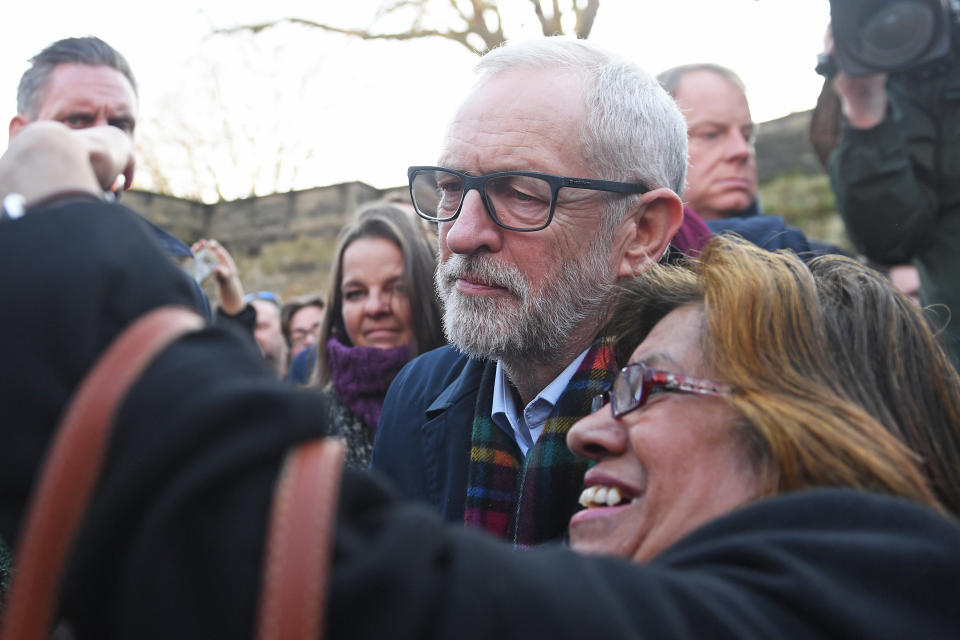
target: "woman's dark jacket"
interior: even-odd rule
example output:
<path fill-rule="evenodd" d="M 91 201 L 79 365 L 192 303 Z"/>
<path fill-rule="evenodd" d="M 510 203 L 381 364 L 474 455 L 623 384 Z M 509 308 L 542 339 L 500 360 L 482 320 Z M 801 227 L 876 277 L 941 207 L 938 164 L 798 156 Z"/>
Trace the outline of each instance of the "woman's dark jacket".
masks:
<path fill-rule="evenodd" d="M 614 559 L 587 558 L 558 547 L 521 553 L 458 525 L 445 525 L 424 506 L 396 501 L 377 476 L 348 470 L 344 478 L 338 519 L 328 638 L 704 638 L 956 638 L 960 633 L 960 607 L 955 606 L 960 577 L 960 528 L 925 508 L 890 498 L 847 491 L 808 492 L 761 502 L 716 520 L 686 537 L 644 568 Z M 325 411 L 322 395 L 292 389 L 273 378 L 248 340 L 215 326 L 177 341 L 150 366 L 122 405 L 99 487 L 81 530 L 62 591 L 61 617 L 69 620 L 78 638 L 251 638 L 258 595 L 264 531 L 274 480 L 286 449 L 321 433 L 316 417 Z M 199 305 L 190 282 L 162 254 L 139 222 L 119 206 L 73 202 L 29 213 L 20 220 L 0 223 L 0 290 L 7 307 L 1 316 L 3 445 L 0 449 L 0 535 L 14 543 L 34 473 L 68 396 L 112 337 L 136 316 L 161 304 Z"/>

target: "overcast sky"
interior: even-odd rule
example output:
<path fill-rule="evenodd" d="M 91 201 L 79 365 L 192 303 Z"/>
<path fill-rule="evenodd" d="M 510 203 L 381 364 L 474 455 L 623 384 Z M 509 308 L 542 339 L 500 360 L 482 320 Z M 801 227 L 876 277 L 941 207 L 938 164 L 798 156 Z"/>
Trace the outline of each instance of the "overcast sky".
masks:
<path fill-rule="evenodd" d="M 140 83 L 141 121 L 137 136 L 144 146 L 181 132 L 184 139 L 217 138 L 226 127 L 237 140 L 231 157 L 224 155 L 214 163 L 237 169 L 234 185 L 224 185 L 227 195 L 243 192 L 251 180 L 262 181 L 261 191 L 276 183 L 299 189 L 357 179 L 381 188 L 404 184 L 406 166 L 434 162 L 443 128 L 469 83 L 475 57 L 457 44 L 440 40 L 412 42 L 369 42 L 301 28 L 283 28 L 257 36 L 209 37 L 214 28 L 293 15 L 349 26 L 364 26 L 372 20 L 381 0 L 318 1 L 274 0 L 268 3 L 241 3 L 231 0 L 200 2 L 177 0 L 135 4 L 90 0 L 83 2 L 10 2 L 0 33 L 0 96 L 5 122 L 16 112 L 15 89 L 27 59 L 48 43 L 67 36 L 98 35 L 126 54 Z M 632 59 L 652 73 L 681 63 L 711 61 L 732 67 L 744 78 L 755 120 L 760 122 L 813 107 L 822 81 L 812 70 L 830 14 L 827 0 L 602 0 L 590 40 Z M 528 0 L 500 0 L 508 37 L 533 37 L 539 34 Z M 264 159 L 287 154 L 279 181 L 273 174 L 274 165 Z"/>

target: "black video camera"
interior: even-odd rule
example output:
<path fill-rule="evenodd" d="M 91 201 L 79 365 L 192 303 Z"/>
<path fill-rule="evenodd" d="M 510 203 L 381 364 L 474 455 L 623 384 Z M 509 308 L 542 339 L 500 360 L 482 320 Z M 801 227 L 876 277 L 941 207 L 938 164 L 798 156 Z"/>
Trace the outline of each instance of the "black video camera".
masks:
<path fill-rule="evenodd" d="M 897 73 L 906 72 L 928 74 L 946 70 L 952 65 L 955 48 L 960 38 L 960 0 L 830 0 L 832 28 L 835 50 L 832 58 L 821 59 L 817 72 L 829 77 L 835 73 L 837 67 L 849 75 L 860 75 L 879 72 Z"/>

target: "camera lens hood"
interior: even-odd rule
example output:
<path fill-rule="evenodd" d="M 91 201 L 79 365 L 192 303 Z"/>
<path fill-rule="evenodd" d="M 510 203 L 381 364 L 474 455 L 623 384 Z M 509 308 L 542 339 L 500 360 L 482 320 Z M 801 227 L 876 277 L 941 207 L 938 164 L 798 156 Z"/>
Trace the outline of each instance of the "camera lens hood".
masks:
<path fill-rule="evenodd" d="M 854 75 L 881 72 L 898 72 L 913 69 L 944 57 L 950 52 L 951 12 L 946 0 L 831 0 L 831 15 L 837 66 L 847 74 Z"/>

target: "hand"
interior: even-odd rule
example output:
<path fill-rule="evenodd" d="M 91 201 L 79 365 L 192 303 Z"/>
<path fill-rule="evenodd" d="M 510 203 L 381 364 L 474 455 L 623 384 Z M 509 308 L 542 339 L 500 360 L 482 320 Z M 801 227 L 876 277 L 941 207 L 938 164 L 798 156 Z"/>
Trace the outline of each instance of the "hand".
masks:
<path fill-rule="evenodd" d="M 104 126 L 75 131 L 56 121 L 43 121 L 25 125 L 11 141 L 7 150 L 0 159 L 0 197 L 12 192 L 20 193 L 26 198 L 27 206 L 65 191 L 88 192 L 99 199 L 115 182 L 118 175 L 123 174 L 130 185 L 134 167 L 134 148 L 130 137 L 114 127 Z"/>
<path fill-rule="evenodd" d="M 229 252 L 216 240 L 208 239 L 200 239 L 190 249 L 195 253 L 205 248 L 210 251 L 216 256 L 218 264 L 213 274 L 218 286 L 218 294 L 220 302 L 220 307 L 227 315 L 237 315 L 242 311 L 245 305 L 244 300 L 244 291 L 235 262 Z"/>
<path fill-rule="evenodd" d="M 832 81 L 833 87 L 840 100 L 842 113 L 850 125 L 857 129 L 870 129 L 884 120 L 887 108 L 887 96 L 886 91 L 887 73 L 880 73 L 852 76 L 838 70 Z M 832 56 L 835 51 L 831 25 L 828 25 L 824 40 L 824 52 Z"/>
<path fill-rule="evenodd" d="M 852 127 L 859 129 L 870 129 L 884 120 L 887 108 L 886 82 L 888 74 L 880 73 L 856 76 L 849 76 L 840 70 L 833 79 L 833 86 L 840 99 L 842 113 Z"/>

